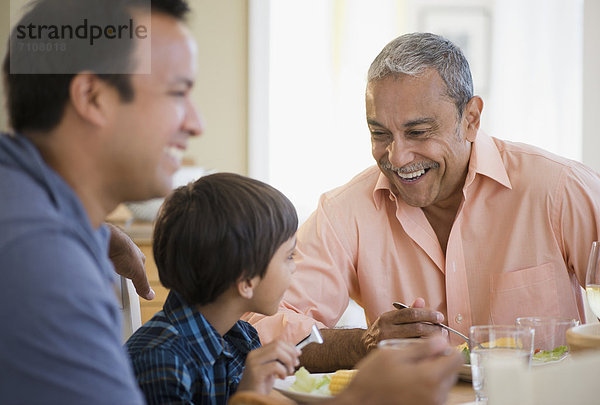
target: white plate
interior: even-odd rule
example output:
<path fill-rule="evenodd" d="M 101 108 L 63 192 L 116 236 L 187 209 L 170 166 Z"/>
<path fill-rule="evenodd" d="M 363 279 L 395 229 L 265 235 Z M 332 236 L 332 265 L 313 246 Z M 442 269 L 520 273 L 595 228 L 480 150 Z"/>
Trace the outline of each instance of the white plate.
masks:
<path fill-rule="evenodd" d="M 295 376 L 289 376 L 282 380 L 278 379 L 276 380 L 273 388 L 289 398 L 295 401 L 303 403 L 312 403 L 316 402 L 321 401 L 328 398 L 333 398 L 329 395 L 320 395 L 304 393 L 289 390 L 289 387 L 293 384 L 295 380 Z M 334 373 L 311 373 L 311 375 L 318 376 L 328 375 L 332 375 Z"/>
<path fill-rule="evenodd" d="M 468 364 L 463 364 L 459 370 L 458 373 L 459 379 L 464 380 L 462 381 L 470 382 L 472 381 L 471 366 Z"/>

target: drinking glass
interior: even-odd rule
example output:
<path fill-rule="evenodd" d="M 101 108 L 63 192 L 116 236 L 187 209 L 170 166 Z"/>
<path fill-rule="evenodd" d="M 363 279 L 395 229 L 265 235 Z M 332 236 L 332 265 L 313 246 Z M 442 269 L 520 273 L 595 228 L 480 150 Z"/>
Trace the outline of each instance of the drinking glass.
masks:
<path fill-rule="evenodd" d="M 470 331 L 471 348 L 470 355 L 473 387 L 476 393 L 476 402 L 480 404 L 487 404 L 486 382 L 485 381 L 486 369 L 490 362 L 497 361 L 509 362 L 514 363 L 516 367 L 523 366 L 529 367 L 533 351 L 533 345 L 535 332 L 533 328 L 517 326 L 484 325 L 486 326 L 471 326 Z"/>
<path fill-rule="evenodd" d="M 588 302 L 593 313 L 600 319 L 600 242 L 594 241 L 591 248 L 586 275 L 586 293 Z"/>
<path fill-rule="evenodd" d="M 569 350 L 566 339 L 566 331 L 571 328 L 579 324 L 578 320 L 569 318 L 551 317 L 520 317 L 516 319 L 516 326 L 532 327 L 535 331 L 534 340 L 534 351 L 532 359 L 532 365 L 539 365 L 562 360 L 568 355 Z"/>

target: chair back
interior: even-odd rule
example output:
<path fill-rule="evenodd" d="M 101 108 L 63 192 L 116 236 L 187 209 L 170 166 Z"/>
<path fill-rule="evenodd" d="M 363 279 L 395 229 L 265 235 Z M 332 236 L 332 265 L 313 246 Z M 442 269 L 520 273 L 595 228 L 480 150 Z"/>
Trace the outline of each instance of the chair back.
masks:
<path fill-rule="evenodd" d="M 141 325 L 141 315 L 139 298 L 131 280 L 120 276 L 119 285 L 121 291 L 117 293 L 119 305 L 121 309 L 123 322 L 122 329 L 122 337 L 124 343 Z"/>

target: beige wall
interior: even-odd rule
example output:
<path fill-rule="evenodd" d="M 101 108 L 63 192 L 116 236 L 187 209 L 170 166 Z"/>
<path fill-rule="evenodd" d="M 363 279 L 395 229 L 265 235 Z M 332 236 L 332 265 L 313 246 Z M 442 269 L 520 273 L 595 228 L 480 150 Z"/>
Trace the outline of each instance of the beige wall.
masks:
<path fill-rule="evenodd" d="M 9 32 L 10 16 L 10 0 L 0 0 L 0 64 L 3 62 L 6 51 Z M 1 104 L 0 111 L 0 130 L 4 131 L 8 128 L 5 105 L 4 90 L 3 81 L 0 79 L 0 97 L 1 95 L 0 104 Z"/>
<path fill-rule="evenodd" d="M 247 174 L 247 31 L 247 0 L 188 0 L 193 10 L 188 23 L 199 45 L 199 69 L 196 85 L 192 96 L 204 119 L 205 125 L 205 135 L 191 141 L 187 156 L 193 158 L 196 164 L 211 169 Z M 0 55 L 4 58 L 8 35 L 10 0 L 0 0 Z M 7 123 L 4 106 L 4 97 L 2 97 L 2 113 L 0 117 L 0 128 L 7 129 Z M 12 0 L 13 4 L 26 4 L 27 0 Z M 1 95 L 4 90 L 0 87 Z"/>
<path fill-rule="evenodd" d="M 200 58 L 199 63 L 199 72 L 193 97 L 204 118 L 205 134 L 191 142 L 188 154 L 193 157 L 198 165 L 220 171 L 230 171 L 247 175 L 247 90 L 248 86 L 247 63 L 248 44 L 247 37 L 248 27 L 247 20 L 248 0 L 190 0 L 193 10 L 190 25 L 198 42 Z"/>

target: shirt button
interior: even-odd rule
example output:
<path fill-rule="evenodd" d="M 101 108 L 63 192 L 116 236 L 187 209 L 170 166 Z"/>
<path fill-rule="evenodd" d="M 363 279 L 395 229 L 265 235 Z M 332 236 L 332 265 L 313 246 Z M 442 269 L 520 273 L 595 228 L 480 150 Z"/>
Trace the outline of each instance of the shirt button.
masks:
<path fill-rule="evenodd" d="M 462 315 L 459 312 L 455 318 L 455 320 L 457 324 L 461 324 L 463 319 Z"/>

